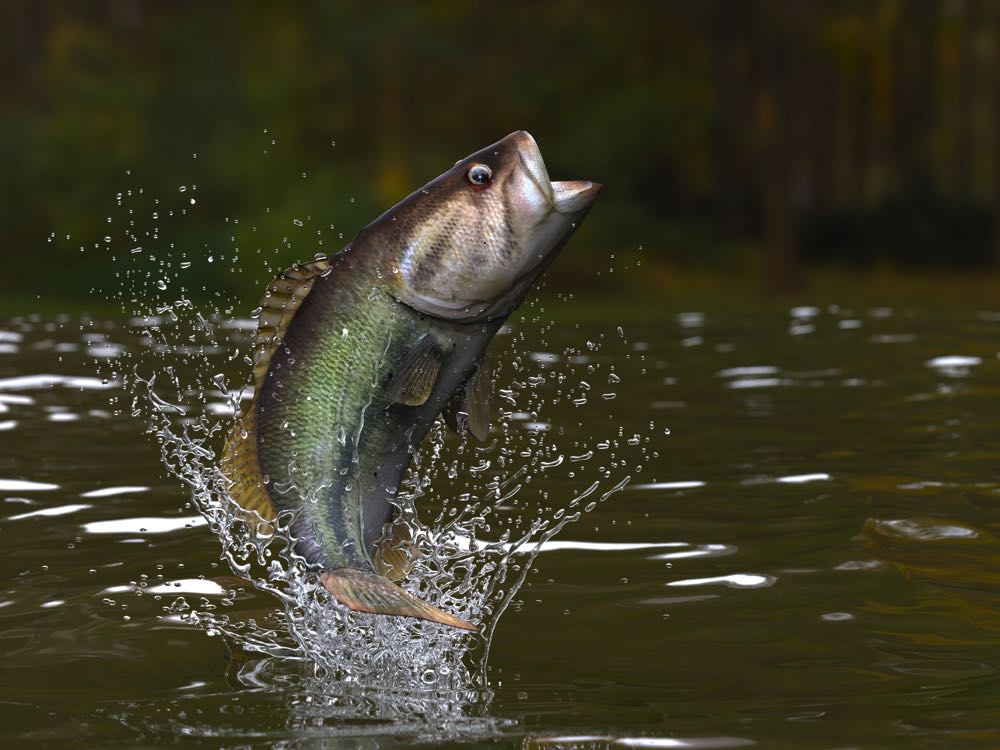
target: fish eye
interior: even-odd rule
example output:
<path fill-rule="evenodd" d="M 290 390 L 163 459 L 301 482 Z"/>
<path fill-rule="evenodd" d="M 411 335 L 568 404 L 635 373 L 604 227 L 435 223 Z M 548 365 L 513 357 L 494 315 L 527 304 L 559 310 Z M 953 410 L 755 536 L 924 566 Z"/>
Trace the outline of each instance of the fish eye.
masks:
<path fill-rule="evenodd" d="M 491 182 L 492 176 L 492 170 L 486 164 L 473 164 L 467 172 L 467 179 L 474 187 L 485 187 Z"/>

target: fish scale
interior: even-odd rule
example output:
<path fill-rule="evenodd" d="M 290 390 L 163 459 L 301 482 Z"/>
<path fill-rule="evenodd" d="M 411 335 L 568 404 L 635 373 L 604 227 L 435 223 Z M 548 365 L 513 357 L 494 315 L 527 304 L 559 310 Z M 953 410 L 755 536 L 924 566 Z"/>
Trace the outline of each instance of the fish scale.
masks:
<path fill-rule="evenodd" d="M 308 562 L 334 568 L 369 564 L 360 514 L 354 511 L 350 502 L 333 502 L 329 499 L 360 493 L 372 457 L 383 452 L 383 444 L 392 438 L 384 428 L 387 419 L 369 418 L 369 429 L 355 436 L 364 415 L 381 417 L 390 406 L 386 398 L 373 397 L 372 383 L 384 377 L 395 362 L 386 352 L 400 348 L 391 339 L 405 339 L 410 333 L 405 311 L 384 293 L 345 304 L 329 304 L 354 296 L 351 290 L 338 289 L 335 275 L 319 281 L 306 304 L 288 329 L 284 347 L 276 354 L 258 413 L 261 435 L 273 435 L 272 441 L 260 438 L 261 467 L 275 486 L 294 485 L 296 492 L 271 494 L 278 507 L 300 513 L 300 522 L 315 528 L 324 542 L 310 545 L 310 554 L 304 555 Z M 314 497 L 303 505 L 301 495 L 313 491 Z M 346 439 L 343 446 L 338 438 L 338 427 L 343 429 Z M 383 509 L 387 520 L 392 508 Z M 274 425 L 289 425 L 275 431 Z M 279 392 L 280 402 L 272 397 Z"/>

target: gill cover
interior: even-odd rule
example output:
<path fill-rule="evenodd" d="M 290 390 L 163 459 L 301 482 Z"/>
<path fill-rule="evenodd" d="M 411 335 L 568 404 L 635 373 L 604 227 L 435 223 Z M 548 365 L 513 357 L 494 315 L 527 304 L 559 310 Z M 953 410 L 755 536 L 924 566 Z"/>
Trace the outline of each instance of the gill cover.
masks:
<path fill-rule="evenodd" d="M 440 318 L 465 322 L 500 318 L 511 313 L 593 204 L 601 185 L 587 181 L 551 182 L 537 144 L 528 132 L 518 131 L 456 163 L 454 167 L 404 200 L 386 214 L 390 221 L 378 220 L 365 231 L 386 249 L 390 291 L 398 300 L 419 311 Z M 392 233 L 379 242 L 379 232 Z"/>

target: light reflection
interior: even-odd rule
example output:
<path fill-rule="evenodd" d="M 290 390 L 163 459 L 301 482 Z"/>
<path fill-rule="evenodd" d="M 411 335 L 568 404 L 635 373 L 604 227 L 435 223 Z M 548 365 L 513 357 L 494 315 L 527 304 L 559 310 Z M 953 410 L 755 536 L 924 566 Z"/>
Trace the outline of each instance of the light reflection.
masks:
<path fill-rule="evenodd" d="M 737 552 L 737 547 L 724 544 L 706 544 L 704 545 L 698 545 L 691 549 L 655 555 L 650 559 L 663 560 L 672 560 L 690 558 L 713 556 L 720 556 Z"/>
<path fill-rule="evenodd" d="M 529 746 L 566 745 L 581 748 L 588 746 L 598 747 L 651 748 L 687 748 L 697 750 L 723 750 L 729 748 L 739 748 L 754 745 L 754 741 L 745 738 L 724 736 L 716 737 L 687 738 L 671 737 L 615 737 L 599 735 L 562 735 L 558 736 L 530 738 Z"/>
<path fill-rule="evenodd" d="M 632 485 L 632 489 L 645 490 L 685 489 L 697 488 L 706 486 L 706 482 L 698 480 L 690 480 L 688 481 L 660 482 L 654 483 Z"/>
<path fill-rule="evenodd" d="M 833 622 L 842 621 L 846 621 L 854 619 L 854 615 L 846 612 L 829 612 L 821 615 L 821 619 Z"/>
<path fill-rule="evenodd" d="M 81 493 L 81 497 L 90 498 L 99 498 L 125 494 L 133 494 L 148 491 L 150 488 L 146 486 L 120 486 L 116 487 L 109 487 L 97 489 Z"/>
<path fill-rule="evenodd" d="M 778 578 L 769 575 L 747 574 L 729 574 L 731 575 L 692 579 L 686 579 L 669 582 L 665 585 L 675 587 L 709 585 L 719 584 L 737 588 L 758 588 L 771 586 Z"/>
<path fill-rule="evenodd" d="M 829 481 L 833 477 L 826 473 L 810 473 L 812 474 L 793 475 L 778 477 L 776 481 L 780 483 L 791 484 L 799 484 L 820 481 Z"/>
<path fill-rule="evenodd" d="M 60 386 L 85 390 L 103 390 L 115 387 L 119 384 L 88 376 L 34 375 L 17 376 L 0 379 L 0 390 L 27 390 L 44 389 L 56 386 Z"/>
<path fill-rule="evenodd" d="M 202 515 L 176 518 L 150 517 L 142 517 L 91 522 L 82 525 L 85 532 L 93 534 L 110 534 L 167 533 L 179 530 L 207 525 L 209 523 Z"/>
<path fill-rule="evenodd" d="M 779 369 L 774 366 L 741 366 L 722 370 L 717 373 L 719 377 L 728 378 L 735 377 L 756 376 L 771 375 L 779 373 Z"/>
<path fill-rule="evenodd" d="M 577 550 L 611 552 L 688 547 L 688 543 L 682 542 L 591 542 L 553 539 L 540 543 L 525 543 L 520 545 L 514 550 L 514 543 L 506 543 L 500 546 L 506 551 L 514 551 L 521 554 L 536 552 L 547 552 L 571 550 Z M 454 538 L 454 542 L 461 550 L 470 550 L 472 541 L 467 537 L 462 536 Z M 494 545 L 495 543 L 480 541 L 479 546 Z"/>
<path fill-rule="evenodd" d="M 68 505 L 40 509 L 11 516 L 8 520 L 13 521 L 37 517 L 56 517 L 66 515 L 91 508 L 91 504 L 72 504 Z"/>
<path fill-rule="evenodd" d="M 221 585 L 214 581 L 207 579 L 177 579 L 146 588 L 144 592 L 158 594 L 195 594 L 205 596 L 224 596 L 227 592 Z"/>
<path fill-rule="evenodd" d="M 927 361 L 925 365 L 936 370 L 941 374 L 950 377 L 965 377 L 969 375 L 969 369 L 982 364 L 982 358 L 977 356 L 947 355 L 933 358 Z"/>
<path fill-rule="evenodd" d="M 874 521 L 875 528 L 881 532 L 923 541 L 931 541 L 945 539 L 976 539 L 980 534 L 974 529 L 951 523 L 944 523 L 936 520 L 914 519 L 891 519 Z"/>
<path fill-rule="evenodd" d="M 13 479 L 0 479 L 0 491 L 49 491 L 59 489 L 59 485 L 55 484 Z"/>
<path fill-rule="evenodd" d="M 781 386 L 788 382 L 779 378 L 741 378 L 729 382 L 726 387 L 732 389 L 767 388 Z"/>
<path fill-rule="evenodd" d="M 797 318 L 809 318 L 817 316 L 820 312 L 818 308 L 813 306 L 799 306 L 791 308 L 790 313 L 791 316 Z"/>

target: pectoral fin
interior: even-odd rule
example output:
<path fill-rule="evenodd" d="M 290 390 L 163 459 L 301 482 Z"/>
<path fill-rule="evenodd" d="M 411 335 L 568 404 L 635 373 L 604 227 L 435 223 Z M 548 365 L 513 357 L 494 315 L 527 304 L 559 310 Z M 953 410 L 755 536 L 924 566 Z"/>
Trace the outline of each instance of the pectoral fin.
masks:
<path fill-rule="evenodd" d="M 387 393 L 392 400 L 403 405 L 418 406 L 426 402 L 432 391 L 441 366 L 442 353 L 429 334 L 422 337 L 410 351 L 406 354 L 387 384 Z"/>
<path fill-rule="evenodd" d="M 464 385 L 449 402 L 443 413 L 446 424 L 456 433 L 461 434 L 464 426 L 479 442 L 485 442 L 489 432 L 492 386 L 492 368 L 488 359 L 484 358 L 470 376 Z"/>
<path fill-rule="evenodd" d="M 430 621 L 466 630 L 476 631 L 475 625 L 424 602 L 400 588 L 387 579 L 370 572 L 349 568 L 322 572 L 320 579 L 323 587 L 339 602 L 352 610 L 376 614 L 411 617 Z"/>

